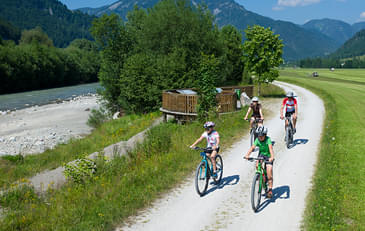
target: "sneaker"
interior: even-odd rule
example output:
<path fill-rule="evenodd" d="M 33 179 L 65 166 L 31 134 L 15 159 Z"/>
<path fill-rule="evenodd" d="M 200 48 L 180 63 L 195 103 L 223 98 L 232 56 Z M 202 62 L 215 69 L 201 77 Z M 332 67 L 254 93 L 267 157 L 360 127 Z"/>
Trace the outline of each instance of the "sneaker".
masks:
<path fill-rule="evenodd" d="M 272 189 L 269 189 L 267 193 L 267 198 L 272 198 L 273 196 Z"/>
<path fill-rule="evenodd" d="M 216 172 L 213 172 L 213 178 L 217 178 L 218 176 Z"/>
<path fill-rule="evenodd" d="M 294 135 L 296 132 L 296 128 L 294 128 L 293 131 Z"/>

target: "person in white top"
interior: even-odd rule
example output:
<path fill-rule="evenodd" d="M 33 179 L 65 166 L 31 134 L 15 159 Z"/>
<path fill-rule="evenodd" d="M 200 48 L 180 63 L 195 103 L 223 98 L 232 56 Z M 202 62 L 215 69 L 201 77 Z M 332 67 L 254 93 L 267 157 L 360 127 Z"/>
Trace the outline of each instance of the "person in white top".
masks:
<path fill-rule="evenodd" d="M 196 145 L 204 139 L 208 140 L 207 141 L 207 148 L 212 150 L 210 150 L 206 152 L 207 156 L 211 159 L 213 165 L 213 169 L 214 173 L 213 172 L 213 177 L 217 177 L 216 170 L 217 170 L 216 165 L 215 157 L 219 151 L 219 146 L 220 140 L 219 133 L 215 130 L 214 129 L 215 125 L 214 122 L 209 121 L 204 124 L 204 127 L 206 131 L 201 135 L 201 137 L 196 140 L 190 147 L 190 148 L 194 148 L 195 146 Z"/>

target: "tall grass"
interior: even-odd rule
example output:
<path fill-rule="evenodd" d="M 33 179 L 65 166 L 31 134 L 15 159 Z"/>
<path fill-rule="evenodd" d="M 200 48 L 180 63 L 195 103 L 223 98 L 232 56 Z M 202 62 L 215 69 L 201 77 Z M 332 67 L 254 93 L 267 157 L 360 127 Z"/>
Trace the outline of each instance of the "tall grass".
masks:
<path fill-rule="evenodd" d="M 365 149 L 365 141 L 363 138 L 365 134 L 365 122 L 364 118 L 365 108 L 365 90 L 362 84 L 357 84 L 349 82 L 339 82 L 332 76 L 333 79 L 321 80 L 305 77 L 301 77 L 302 70 L 298 71 L 292 70 L 287 70 L 281 73 L 280 80 L 297 84 L 305 87 L 311 90 L 321 97 L 325 103 L 326 115 L 320 150 L 315 175 L 313 181 L 313 187 L 309 195 L 304 220 L 303 228 L 307 230 L 365 230 L 365 183 L 364 179 L 365 173 L 365 155 L 362 154 Z M 357 73 L 347 69 L 346 75 L 351 76 Z"/>
<path fill-rule="evenodd" d="M 147 206 L 162 193 L 174 187 L 191 173 L 200 160 L 200 154 L 187 148 L 203 131 L 201 124 L 196 122 L 186 125 L 180 125 L 170 122 L 155 127 L 149 131 L 144 142 L 126 157 L 117 157 L 109 162 L 98 161 L 98 170 L 96 175 L 82 186 L 70 182 L 63 186 L 60 190 L 50 191 L 42 198 L 34 198 L 31 189 L 29 193 L 33 199 L 19 201 L 16 205 L 11 204 L 9 214 L 1 221 L 0 230 L 109 230 L 124 221 L 129 216 L 135 214 L 140 209 Z M 248 127 L 248 123 L 243 120 L 243 112 L 239 112 L 222 116 L 214 121 L 217 125 L 216 129 L 220 134 L 223 151 L 236 141 Z M 6 199 L 7 194 L 0 198 L 0 203 Z"/>
<path fill-rule="evenodd" d="M 62 165 L 77 158 L 84 157 L 94 152 L 103 150 L 107 146 L 123 140 L 127 140 L 134 135 L 150 126 L 154 120 L 160 116 L 160 113 L 154 113 L 143 115 L 130 115 L 105 123 L 96 129 L 89 135 L 81 139 L 74 139 L 65 144 L 61 144 L 56 147 L 41 154 L 29 155 L 20 161 L 13 161 L 8 158 L 4 158 L 0 159 L 0 187 L 4 187 L 10 185 L 15 181 L 23 178 L 32 176 L 44 170 L 56 168 Z"/>

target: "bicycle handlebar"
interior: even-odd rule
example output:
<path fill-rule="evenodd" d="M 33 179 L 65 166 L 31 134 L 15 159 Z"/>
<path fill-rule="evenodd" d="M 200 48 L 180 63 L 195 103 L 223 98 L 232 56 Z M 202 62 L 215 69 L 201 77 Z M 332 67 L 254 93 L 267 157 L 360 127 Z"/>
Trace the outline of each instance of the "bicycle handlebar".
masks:
<path fill-rule="evenodd" d="M 246 159 L 247 158 L 243 158 L 249 161 L 253 162 L 255 160 L 262 160 L 266 163 L 270 163 L 271 162 L 266 160 L 262 157 L 256 157 L 258 158 L 253 157 L 249 157 L 249 158 Z"/>
<path fill-rule="evenodd" d="M 205 152 L 214 150 L 211 148 L 207 148 L 195 147 L 191 149 L 196 150 L 200 150 Z"/>

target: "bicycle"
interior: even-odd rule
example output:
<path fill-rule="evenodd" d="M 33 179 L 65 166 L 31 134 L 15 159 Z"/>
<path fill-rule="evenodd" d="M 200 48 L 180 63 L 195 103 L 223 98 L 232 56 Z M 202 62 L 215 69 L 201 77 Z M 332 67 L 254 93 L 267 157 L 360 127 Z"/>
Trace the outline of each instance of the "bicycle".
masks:
<path fill-rule="evenodd" d="M 251 161 L 258 160 L 258 167 L 257 165 L 255 176 L 254 174 L 251 190 L 251 202 L 252 208 L 256 213 L 260 205 L 262 195 L 263 197 L 262 190 L 263 188 L 265 193 L 264 196 L 268 191 L 268 179 L 267 175 L 266 164 L 270 162 L 267 161 L 263 159 L 265 158 L 261 157 L 259 157 L 255 158 L 251 157 L 246 160 Z"/>
<path fill-rule="evenodd" d="M 285 120 L 288 120 L 288 126 L 286 128 L 286 133 L 285 140 L 287 148 L 289 149 L 291 144 L 293 143 L 294 137 L 293 138 L 294 134 L 294 130 L 292 122 L 291 116 L 289 116 L 285 118 L 287 119 Z"/>
<path fill-rule="evenodd" d="M 210 148 L 205 148 L 195 147 L 194 150 L 199 150 L 203 151 L 199 154 L 201 155 L 202 159 L 198 166 L 196 170 L 195 183 L 195 187 L 197 192 L 200 196 L 204 195 L 207 189 L 210 177 L 214 176 L 213 175 L 213 165 L 210 158 L 206 156 L 208 155 L 205 153 L 213 150 Z M 216 170 L 217 177 L 213 177 L 214 183 L 219 184 L 222 178 L 223 172 L 223 162 L 222 158 L 218 153 L 215 158 L 216 162 L 217 172 Z"/>
<path fill-rule="evenodd" d="M 256 138 L 257 138 L 257 134 L 256 132 L 258 125 L 258 124 L 260 121 L 264 121 L 263 120 L 256 118 L 255 117 L 253 124 L 253 125 L 250 131 L 250 146 L 252 146 L 253 145 Z M 250 119 L 248 119 L 246 120 L 250 122 Z"/>

